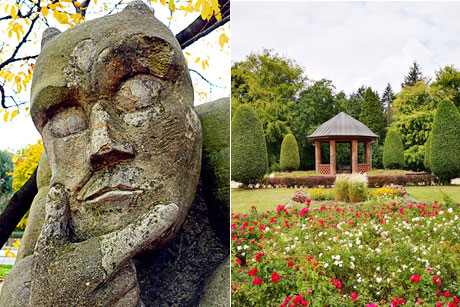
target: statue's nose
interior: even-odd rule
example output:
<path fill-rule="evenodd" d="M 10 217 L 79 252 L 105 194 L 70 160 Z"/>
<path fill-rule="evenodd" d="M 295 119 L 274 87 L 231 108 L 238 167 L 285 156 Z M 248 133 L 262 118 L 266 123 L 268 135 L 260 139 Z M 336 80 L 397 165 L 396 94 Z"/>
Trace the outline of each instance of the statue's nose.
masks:
<path fill-rule="evenodd" d="M 91 137 L 89 155 L 89 159 L 90 165 L 93 170 L 98 170 L 103 168 L 108 165 L 112 165 L 117 163 L 134 157 L 134 150 L 132 145 L 126 134 L 123 133 L 123 131 L 116 121 L 104 107 L 101 103 L 96 103 L 92 108 L 90 117 L 91 127 Z"/>

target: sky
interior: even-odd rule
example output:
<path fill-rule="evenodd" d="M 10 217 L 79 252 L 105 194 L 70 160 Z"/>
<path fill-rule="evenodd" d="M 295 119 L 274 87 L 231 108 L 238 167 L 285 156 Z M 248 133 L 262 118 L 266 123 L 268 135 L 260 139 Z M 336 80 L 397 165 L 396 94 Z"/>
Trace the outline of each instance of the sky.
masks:
<path fill-rule="evenodd" d="M 260 52 L 263 48 L 272 49 L 278 54 L 291 58 L 303 67 L 307 77 L 311 80 L 330 79 L 338 90 L 349 94 L 363 85 L 370 86 L 381 94 L 389 82 L 396 93 L 402 89 L 400 85 L 413 62 L 417 61 L 421 68 L 424 76 L 434 79 L 435 71 L 444 66 L 452 64 L 460 68 L 460 2 L 277 2 L 258 2 L 238 1 L 232 3 L 231 19 L 232 23 L 232 62 L 244 60 L 249 53 Z"/>
<path fill-rule="evenodd" d="M 230 48 L 228 43 L 223 48 L 218 44 L 220 35 L 224 32 L 230 39 L 230 23 L 227 24 L 189 46 L 183 51 L 191 54 L 186 56 L 188 62 L 189 68 L 195 70 L 208 80 L 209 82 L 203 80 L 198 74 L 191 72 L 191 76 L 195 89 L 195 105 L 197 105 L 215 100 L 224 97 L 230 97 Z M 29 144 L 35 144 L 41 137 L 33 124 L 31 117 L 23 110 L 27 105 L 20 109 L 19 115 L 5 123 L 3 119 L 4 112 L 0 114 L 0 150 L 7 150 L 11 152 L 15 152 L 19 149 L 25 147 Z M 170 13 L 167 7 L 144 0 L 147 3 L 155 10 L 155 15 L 159 20 L 168 25 L 174 34 L 178 33 L 199 16 L 198 13 L 192 14 L 188 13 L 185 17 L 182 12 L 177 11 L 174 15 L 174 19 L 169 20 Z M 87 17 L 88 20 L 103 16 L 98 9 L 90 6 Z M 23 51 L 23 55 L 36 54 L 40 52 L 38 43 L 36 47 L 29 45 L 28 49 Z M 9 39 L 5 32 L 7 23 L 0 23 L 0 39 L 5 41 Z M 28 88 L 20 93 L 21 101 L 28 101 L 30 94 L 30 83 Z M 45 27 L 40 27 L 36 34 L 39 41 Z M 209 65 L 203 70 L 201 62 L 202 59 L 207 59 Z M 62 30 L 66 28 L 56 23 L 50 26 L 56 26 Z M 102 10 L 103 1 L 98 1 L 98 5 Z M 200 61 L 195 63 L 196 57 L 200 57 Z M 13 35 L 13 40 L 12 44 L 17 44 Z M 197 93 L 206 93 L 206 96 Z"/>

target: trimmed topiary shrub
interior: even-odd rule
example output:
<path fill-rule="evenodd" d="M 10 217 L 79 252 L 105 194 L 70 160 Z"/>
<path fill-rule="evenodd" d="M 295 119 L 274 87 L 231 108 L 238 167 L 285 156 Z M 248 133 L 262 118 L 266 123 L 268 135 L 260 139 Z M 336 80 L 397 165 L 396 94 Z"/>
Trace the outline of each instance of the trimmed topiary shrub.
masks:
<path fill-rule="evenodd" d="M 280 168 L 285 171 L 293 171 L 298 169 L 300 165 L 300 159 L 298 146 L 295 138 L 293 134 L 287 134 L 284 138 L 281 146 L 280 161 Z"/>
<path fill-rule="evenodd" d="M 426 170 L 431 170 L 431 151 L 432 137 L 432 133 L 430 133 L 428 138 L 425 144 L 425 148 L 424 165 Z"/>
<path fill-rule="evenodd" d="M 439 179 L 443 183 L 450 183 L 450 180 L 459 176 L 460 174 L 460 115 L 454 104 L 448 100 L 443 100 L 438 105 L 433 123 L 432 133 L 431 156 L 431 162 L 430 164 L 431 170 Z"/>
<path fill-rule="evenodd" d="M 242 183 L 246 185 L 255 182 L 263 177 L 267 168 L 268 160 L 265 139 L 262 127 L 259 119 L 253 109 L 247 105 L 242 105 L 237 110 L 232 118 L 231 129 L 231 176 L 232 180 Z"/>
<path fill-rule="evenodd" d="M 390 130 L 387 135 L 385 140 L 383 152 L 383 165 L 385 169 L 402 169 L 404 165 L 404 149 L 401 137 L 398 132 L 394 130 Z"/>

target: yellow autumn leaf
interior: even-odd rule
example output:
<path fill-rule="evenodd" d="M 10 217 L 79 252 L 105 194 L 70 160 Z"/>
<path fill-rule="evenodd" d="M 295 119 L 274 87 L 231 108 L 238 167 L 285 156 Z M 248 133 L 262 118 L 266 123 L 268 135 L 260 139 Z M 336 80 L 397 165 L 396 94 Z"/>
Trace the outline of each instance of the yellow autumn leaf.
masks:
<path fill-rule="evenodd" d="M 8 13 L 9 4 L 8 3 L 5 7 L 5 13 Z"/>
<path fill-rule="evenodd" d="M 74 6 L 77 7 L 81 5 L 81 3 L 76 1 L 75 3 L 74 1 Z"/>
<path fill-rule="evenodd" d="M 6 112 L 4 115 L 4 122 L 7 122 L 8 120 L 9 112 Z"/>
<path fill-rule="evenodd" d="M 169 4 L 169 9 L 170 9 L 173 14 L 176 8 L 174 2 L 174 0 L 169 0 L 168 6 Z"/>
<path fill-rule="evenodd" d="M 11 176 L 13 175 L 13 173 L 7 172 L 5 172 L 6 175 Z"/>
<path fill-rule="evenodd" d="M 224 47 L 225 43 L 228 43 L 229 39 L 226 35 L 227 34 L 223 33 L 220 35 L 219 42 L 219 43 L 222 49 Z"/>
<path fill-rule="evenodd" d="M 42 14 L 46 17 L 48 15 L 49 11 L 48 7 L 44 6 L 46 7 L 42 7 L 41 10 Z"/>
<path fill-rule="evenodd" d="M 11 250 L 7 248 L 5 251 L 5 257 L 13 257 L 13 258 L 17 256 L 12 252 L 11 251 Z"/>
<path fill-rule="evenodd" d="M 206 66 L 205 64 L 205 61 L 202 61 L 202 67 L 204 71 Z"/>
<path fill-rule="evenodd" d="M 14 20 L 17 16 L 16 6 L 15 8 L 15 6 L 12 6 L 10 12 L 10 14 Z"/>
<path fill-rule="evenodd" d="M 9 71 L 8 72 L 8 73 L 6 77 L 6 79 L 9 83 L 10 82 L 13 80 L 14 76 L 14 74 Z"/>
<path fill-rule="evenodd" d="M 19 112 L 17 111 L 19 110 L 14 110 L 11 114 L 11 119 L 12 119 L 17 116 Z"/>
<path fill-rule="evenodd" d="M 160 0 L 160 2 L 162 5 L 166 5 L 166 0 Z"/>
<path fill-rule="evenodd" d="M 16 240 L 12 243 L 15 248 L 18 249 L 19 248 L 20 242 L 18 239 L 14 239 Z"/>
<path fill-rule="evenodd" d="M 17 154 L 15 154 L 12 159 L 12 162 L 15 163 L 18 161 L 19 157 Z"/>
<path fill-rule="evenodd" d="M 198 63 L 200 61 L 200 57 L 197 57 L 195 61 L 195 63 Z"/>
<path fill-rule="evenodd" d="M 191 54 L 189 52 L 185 52 L 186 55 L 190 56 Z"/>
<path fill-rule="evenodd" d="M 207 19 L 208 16 L 211 9 L 209 4 L 206 2 L 204 2 L 202 6 L 201 12 L 201 16 L 203 20 Z"/>

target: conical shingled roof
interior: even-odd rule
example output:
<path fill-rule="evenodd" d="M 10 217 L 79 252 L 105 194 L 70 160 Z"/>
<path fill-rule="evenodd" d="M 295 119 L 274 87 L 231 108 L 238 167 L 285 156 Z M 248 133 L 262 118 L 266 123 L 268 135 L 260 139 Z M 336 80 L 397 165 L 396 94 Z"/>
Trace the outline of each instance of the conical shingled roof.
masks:
<path fill-rule="evenodd" d="M 363 137 L 378 138 L 379 136 L 373 133 L 367 126 L 351 116 L 341 111 L 339 114 L 324 123 L 317 128 L 311 135 L 307 136 L 308 139 L 313 138 L 333 136 L 350 136 Z"/>

